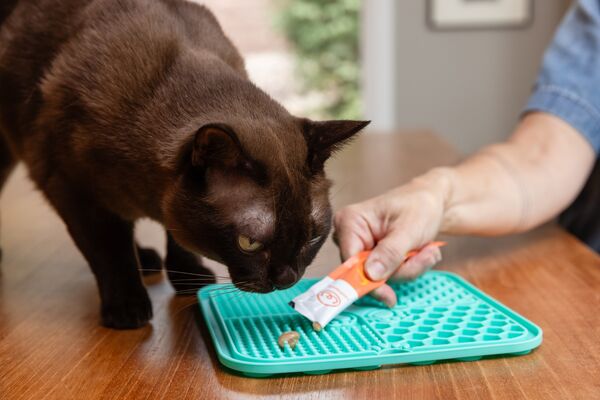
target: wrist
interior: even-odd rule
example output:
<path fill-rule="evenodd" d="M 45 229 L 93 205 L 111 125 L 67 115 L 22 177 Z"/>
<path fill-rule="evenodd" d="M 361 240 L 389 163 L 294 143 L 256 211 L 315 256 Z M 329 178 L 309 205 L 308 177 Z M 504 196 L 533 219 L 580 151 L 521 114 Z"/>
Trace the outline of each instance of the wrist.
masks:
<path fill-rule="evenodd" d="M 446 215 L 453 202 L 453 196 L 457 178 L 455 169 L 451 167 L 437 167 L 414 179 L 411 183 L 425 188 L 432 193 L 441 209 L 442 218 L 441 225 L 441 230 L 445 232 L 446 219 Z"/>

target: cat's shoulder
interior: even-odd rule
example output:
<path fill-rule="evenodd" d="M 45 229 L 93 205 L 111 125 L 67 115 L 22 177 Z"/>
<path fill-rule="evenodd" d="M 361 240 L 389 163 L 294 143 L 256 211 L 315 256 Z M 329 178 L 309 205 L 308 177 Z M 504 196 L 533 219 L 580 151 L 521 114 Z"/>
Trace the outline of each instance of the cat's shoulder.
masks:
<path fill-rule="evenodd" d="M 211 10 L 207 7 L 203 5 L 185 0 L 160 0 L 161 3 L 168 8 L 177 21 L 184 29 L 185 34 L 189 40 L 191 45 L 209 51 L 220 58 L 229 65 L 243 75 L 246 76 L 245 66 L 242 56 L 223 30 L 219 22 Z"/>

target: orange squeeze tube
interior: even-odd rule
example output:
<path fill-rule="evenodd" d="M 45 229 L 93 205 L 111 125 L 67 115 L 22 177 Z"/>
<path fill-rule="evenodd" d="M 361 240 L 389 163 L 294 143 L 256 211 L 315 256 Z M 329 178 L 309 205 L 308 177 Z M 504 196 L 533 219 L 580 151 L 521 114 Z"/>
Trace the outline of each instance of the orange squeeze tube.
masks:
<path fill-rule="evenodd" d="M 336 316 L 359 298 L 363 296 L 384 284 L 386 280 L 374 281 L 367 277 L 364 265 L 371 251 L 363 251 L 350 258 L 334 270 L 327 276 L 315 284 L 307 291 L 294 298 L 290 303 L 293 308 L 312 321 L 314 330 L 320 330 Z M 410 250 L 406 255 L 405 261 L 417 254 L 421 249 Z M 427 244 L 439 247 L 445 246 L 446 242 L 434 242 Z"/>

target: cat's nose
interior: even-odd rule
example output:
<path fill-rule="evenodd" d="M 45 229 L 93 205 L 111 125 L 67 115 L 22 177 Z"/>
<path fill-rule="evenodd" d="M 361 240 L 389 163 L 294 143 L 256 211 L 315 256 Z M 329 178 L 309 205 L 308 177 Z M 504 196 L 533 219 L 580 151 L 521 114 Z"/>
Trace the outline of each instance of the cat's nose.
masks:
<path fill-rule="evenodd" d="M 281 290 L 289 288 L 297 282 L 298 276 L 297 272 L 292 268 L 288 267 L 284 267 L 273 276 L 272 281 L 275 288 Z"/>

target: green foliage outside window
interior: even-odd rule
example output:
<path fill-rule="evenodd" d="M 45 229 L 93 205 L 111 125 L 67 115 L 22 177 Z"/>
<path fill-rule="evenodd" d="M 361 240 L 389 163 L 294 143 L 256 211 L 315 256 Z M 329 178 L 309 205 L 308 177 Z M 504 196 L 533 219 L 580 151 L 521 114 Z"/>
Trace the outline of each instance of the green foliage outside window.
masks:
<path fill-rule="evenodd" d="M 323 110 L 318 110 L 324 117 L 339 118 L 359 118 L 361 114 L 359 87 L 359 22 L 360 0 L 277 0 L 278 12 L 276 22 L 294 48 L 297 54 L 299 72 L 303 80 L 305 89 L 318 91 L 326 94 L 328 99 Z"/>

